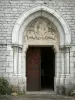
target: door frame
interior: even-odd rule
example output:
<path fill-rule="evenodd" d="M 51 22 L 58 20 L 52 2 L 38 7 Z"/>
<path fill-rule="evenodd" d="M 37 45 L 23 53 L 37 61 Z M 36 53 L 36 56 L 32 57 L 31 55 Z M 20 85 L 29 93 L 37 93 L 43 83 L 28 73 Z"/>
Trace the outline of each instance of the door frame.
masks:
<path fill-rule="evenodd" d="M 56 52 L 58 49 L 53 46 L 55 45 L 26 45 L 24 49 L 25 49 L 25 54 L 24 52 L 25 56 L 24 54 L 25 58 L 24 57 L 25 61 L 24 59 L 25 63 L 25 78 L 26 76 L 25 82 L 26 86 L 25 90 L 27 93 L 27 82 L 26 69 L 27 65 L 26 67 L 26 53 L 28 49 L 30 46 L 33 47 L 46 47 L 44 46 L 49 47 L 53 47 L 53 49 L 55 53 L 55 68 L 54 72 L 55 70 L 54 83 L 54 90 L 52 90 L 56 92 L 56 64 L 57 66 L 56 62 L 56 58 L 58 57 L 56 57 L 59 52 Z M 41 83 L 41 76 L 40 78 L 40 85 Z M 40 72 L 41 74 L 41 69 Z M 40 87 L 41 89 L 41 84 Z M 39 92 L 39 91 L 38 90 L 38 92 Z"/>
<path fill-rule="evenodd" d="M 40 16 L 43 17 L 44 17 L 53 22 L 56 27 L 57 25 L 57 28 L 59 32 L 58 32 L 60 37 L 59 38 L 59 43 L 57 47 L 58 47 L 59 50 L 60 47 L 60 52 L 56 50 L 57 48 L 55 47 L 55 53 L 56 51 L 55 58 L 55 59 L 56 60 L 58 60 L 58 65 L 57 65 L 56 61 L 55 62 L 55 70 L 57 67 L 59 67 L 60 62 L 59 62 L 60 59 L 61 59 L 63 63 L 61 63 L 61 71 L 60 73 L 61 77 L 58 76 L 60 75 L 55 75 L 55 85 L 54 85 L 55 87 L 56 88 L 56 83 L 59 86 L 62 82 L 63 81 L 59 79 L 62 78 L 62 80 L 65 76 L 70 76 L 70 65 L 69 61 L 70 57 L 70 53 L 68 52 L 70 52 L 71 42 L 71 32 L 68 24 L 61 14 L 57 11 L 54 9 L 49 8 L 51 7 L 45 7 L 47 6 L 39 5 L 41 6 L 33 7 L 29 10 L 29 9 L 21 14 L 19 17 L 16 21 L 13 28 L 12 33 L 12 39 L 13 55 L 13 76 L 20 77 L 23 79 L 24 79 L 25 87 L 25 92 L 26 90 L 26 52 L 28 45 L 29 45 L 32 43 L 28 43 L 28 40 L 26 44 L 26 40 L 24 38 L 25 30 L 26 30 L 29 23 L 34 19 Z M 33 42 L 32 44 L 35 45 L 48 45 L 48 46 L 52 45 L 52 41 L 47 41 L 47 44 L 44 40 L 44 42 L 41 42 L 41 39 L 40 41 L 41 43 L 39 44 L 38 40 L 37 43 Z M 59 69 L 57 69 L 57 72 L 54 73 L 56 74 L 58 72 L 59 72 Z M 60 56 L 61 55 L 62 57 L 59 59 L 58 55 L 59 55 Z M 64 69 L 66 68 L 67 72 L 65 73 Z M 65 67 L 65 62 L 63 61 L 67 61 Z M 60 84 L 58 84 L 58 81 L 60 81 Z M 19 70 L 19 73 L 16 72 Z M 56 45 L 56 43 L 53 44 Z M 55 88 L 55 91 L 57 90 Z M 18 55 L 19 57 L 16 56 Z M 60 55 L 58 54 L 61 53 L 60 54 Z M 57 81 L 56 79 L 57 77 Z M 64 53 L 65 51 L 65 54 Z M 65 58 L 64 56 L 65 55 Z"/>

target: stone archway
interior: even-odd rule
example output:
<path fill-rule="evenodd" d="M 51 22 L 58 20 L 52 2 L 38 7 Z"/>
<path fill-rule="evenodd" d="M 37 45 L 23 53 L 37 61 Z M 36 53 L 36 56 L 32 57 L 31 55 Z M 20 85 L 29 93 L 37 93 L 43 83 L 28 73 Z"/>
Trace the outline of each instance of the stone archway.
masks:
<path fill-rule="evenodd" d="M 28 60 L 26 61 L 26 58 L 25 59 L 26 62 L 29 62 L 25 64 L 27 65 L 26 68 L 29 70 L 27 71 L 28 72 L 28 75 L 26 76 L 27 80 L 26 80 L 28 84 L 27 84 L 27 89 L 31 91 L 31 90 L 41 90 L 39 88 L 42 88 L 38 85 L 39 84 L 39 80 L 41 76 L 39 71 L 41 70 L 41 68 L 37 68 L 38 71 L 38 74 L 37 74 L 39 78 L 38 80 L 38 82 L 37 82 L 38 84 L 33 84 L 36 83 L 36 75 L 34 71 L 34 67 L 33 66 L 38 66 L 39 67 L 38 65 L 40 65 L 40 67 L 43 67 L 43 71 L 45 69 L 45 67 L 49 68 L 50 71 L 50 68 L 49 67 L 54 67 L 53 65 L 53 63 L 51 64 L 51 62 L 53 62 L 53 60 L 51 61 L 51 58 L 49 56 L 51 56 L 52 54 L 50 53 L 50 51 L 52 52 L 52 49 L 54 47 L 55 51 L 53 51 L 53 52 L 59 52 L 59 33 L 55 25 L 53 23 L 47 19 L 43 17 L 39 17 L 31 21 L 27 26 L 25 31 L 25 33 L 24 33 L 25 35 L 24 35 L 24 38 L 25 38 L 25 44 L 27 44 L 28 45 L 28 48 L 30 47 L 33 47 L 33 49 L 32 49 L 33 52 L 31 52 L 32 54 L 29 55 L 32 55 L 32 58 L 31 58 L 31 56 L 30 56 L 30 58 L 29 58 L 29 56 L 27 55 L 27 53 L 26 53 L 26 56 L 28 56 L 28 59 L 31 59 L 31 60 L 28 61 Z M 40 62 L 43 62 L 43 60 L 41 59 L 42 58 L 42 54 L 43 54 L 43 59 L 45 59 L 46 60 L 47 59 L 47 60 L 50 60 L 51 62 L 48 62 L 46 61 L 47 63 L 44 64 L 47 64 L 43 67 L 43 64 L 40 63 Z M 47 76 L 46 77 L 49 79 L 49 82 L 51 83 L 50 81 L 51 81 L 51 78 L 50 78 L 49 73 L 45 73 Z M 38 57 L 40 57 L 39 59 L 41 60 L 38 62 L 38 64 L 36 63 L 36 64 L 34 62 L 36 62 L 36 60 L 38 60 Z M 35 76 L 34 81 L 32 76 L 33 76 L 33 73 L 34 73 L 35 75 L 34 75 Z M 43 54 L 43 50 L 42 49 L 43 48 L 46 52 L 44 52 L 45 53 L 45 55 Z M 52 76 L 53 77 L 52 80 L 53 82 L 52 83 L 54 84 L 54 81 L 53 81 L 55 76 Z M 33 69 L 32 72 L 30 68 L 31 68 L 32 65 L 33 68 L 32 68 Z M 54 85 L 53 86 L 51 85 L 51 89 L 54 88 Z M 55 68 L 54 69 L 56 68 L 56 65 L 57 63 L 54 62 L 55 63 Z M 47 56 L 47 58 L 46 59 L 44 58 L 44 56 L 46 57 Z M 36 54 L 38 54 L 39 56 L 37 57 L 37 55 Z M 36 57 L 36 60 L 33 58 Z M 47 83 L 48 87 L 50 86 Z M 55 72 L 53 71 L 53 73 L 55 74 Z M 48 55 L 47 52 L 50 54 Z M 33 62 L 32 59 L 35 61 Z M 44 77 L 45 80 L 47 79 Z M 37 50 L 36 50 L 36 47 L 37 47 Z M 36 52 L 36 54 L 33 53 Z M 55 58 L 52 57 L 53 59 Z M 51 49 L 50 47 L 52 47 Z M 36 52 L 38 50 L 38 52 Z M 31 64 L 29 64 L 30 62 Z M 29 67 L 27 68 L 27 66 Z M 49 71 L 47 70 L 47 72 Z M 30 79 L 32 79 L 31 81 Z M 47 86 L 46 87 L 48 89 Z M 27 49 L 26 52 L 27 52 Z M 51 68 L 51 69 L 54 70 Z M 35 71 L 37 72 L 36 70 Z M 29 49 L 28 50 L 29 51 Z M 49 51 L 49 50 L 51 50 Z M 54 55 L 54 53 L 53 54 Z M 50 72 L 50 73 L 52 73 Z M 32 75 L 31 74 L 32 73 Z M 30 77 L 32 77 L 30 78 Z M 36 51 L 35 50 L 36 50 Z M 33 55 L 32 54 L 33 54 Z M 34 64 L 33 63 L 34 63 Z M 40 64 L 39 64 L 40 63 Z M 51 65 L 50 65 L 51 64 Z M 52 65 L 52 66 L 51 66 Z M 32 73 L 33 72 L 33 73 Z M 29 74 L 30 73 L 30 74 Z M 57 74 L 57 73 L 56 73 Z M 47 74 L 48 74 L 48 75 Z M 51 74 L 52 75 L 52 74 Z M 46 81 L 45 81 L 46 82 Z M 41 84 L 41 83 L 40 83 Z M 46 85 L 46 84 L 45 84 Z M 37 86 L 36 86 L 37 85 Z M 35 87 L 34 87 L 35 86 Z M 29 88 L 30 87 L 30 88 Z M 39 87 L 39 88 L 38 88 Z M 35 89 L 36 88 L 36 89 Z"/>
<path fill-rule="evenodd" d="M 14 57 L 13 55 L 14 61 L 14 74 L 17 78 L 19 76 L 22 80 L 23 78 L 24 84 L 23 84 L 25 88 L 26 91 L 26 79 L 27 81 L 26 76 L 26 53 L 29 46 L 30 45 L 35 45 L 33 46 L 37 45 L 41 46 L 45 45 L 48 46 L 53 45 L 54 47 L 54 49 L 56 53 L 55 60 L 56 58 L 55 63 L 56 63 L 55 70 L 56 71 L 55 74 L 55 86 L 54 84 L 55 88 L 54 91 L 56 91 L 56 87 L 62 85 L 60 84 L 65 84 L 63 83 L 64 81 L 64 77 L 70 76 L 69 75 L 69 66 L 70 68 L 69 61 L 69 52 L 71 51 L 69 51 L 71 40 L 71 35 L 69 29 L 69 28 L 66 22 L 59 13 L 58 13 L 54 10 L 44 6 L 40 6 L 40 7 L 33 8 L 33 9 L 27 12 L 24 12 L 19 18 L 16 22 L 16 23 L 13 29 L 12 38 L 13 53 Z M 36 35 L 35 36 L 32 32 L 31 34 L 33 35 L 30 36 L 29 32 L 26 37 L 25 35 L 26 35 L 27 26 L 35 19 L 40 17 L 44 18 L 46 19 L 53 23 L 54 26 L 56 26 L 57 32 L 58 35 L 59 33 L 59 39 L 57 38 L 53 38 L 58 36 L 55 36 L 54 32 L 51 34 L 47 34 L 46 38 L 45 35 L 45 33 L 49 33 L 47 28 L 46 28 L 44 32 L 43 31 L 43 34 L 41 30 L 38 31 L 41 32 L 42 33 L 40 37 L 40 34 L 38 38 L 37 30 L 38 32 L 37 28 L 35 26 L 35 31 Z M 42 30 L 44 28 L 40 26 Z M 36 25 L 37 27 L 38 23 L 36 23 Z M 43 24 L 46 26 L 46 25 L 44 22 Z M 26 41 L 28 37 L 28 39 L 30 40 Z M 32 39 L 33 41 L 33 42 L 31 41 Z M 39 41 L 40 39 L 41 41 L 41 42 Z M 57 41 L 58 39 L 59 41 L 59 42 Z M 66 66 L 66 71 L 65 69 Z M 44 38 L 43 36 L 44 34 Z M 18 68 L 18 72 L 17 70 Z"/>
<path fill-rule="evenodd" d="M 18 44 L 21 46 L 22 44 L 23 46 L 23 35 L 25 27 L 29 24 L 27 23 L 30 23 L 30 21 L 40 16 L 41 16 L 45 17 L 53 22 L 57 27 L 60 34 L 60 45 L 70 45 L 71 41 L 71 34 L 69 28 L 69 27 L 66 21 L 59 12 L 58 12 L 54 9 L 49 8 L 45 6 L 39 6 L 34 8 L 33 8 L 30 10 L 26 12 L 22 13 L 22 14 L 17 20 L 13 28 L 12 37 L 12 43 L 13 45 Z M 67 39 L 68 37 L 68 41 Z"/>

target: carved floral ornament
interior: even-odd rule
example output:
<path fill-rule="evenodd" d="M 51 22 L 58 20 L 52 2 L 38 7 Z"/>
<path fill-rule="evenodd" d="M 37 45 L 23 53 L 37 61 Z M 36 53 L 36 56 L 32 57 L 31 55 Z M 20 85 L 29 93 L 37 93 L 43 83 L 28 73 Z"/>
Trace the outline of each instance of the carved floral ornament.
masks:
<path fill-rule="evenodd" d="M 53 27 L 53 23 L 44 18 L 39 18 L 35 19 L 31 24 L 29 24 L 26 30 L 25 36 L 25 40 L 49 40 L 58 41 L 59 37 L 58 39 L 58 33 L 56 28 L 55 27 L 54 25 Z"/>

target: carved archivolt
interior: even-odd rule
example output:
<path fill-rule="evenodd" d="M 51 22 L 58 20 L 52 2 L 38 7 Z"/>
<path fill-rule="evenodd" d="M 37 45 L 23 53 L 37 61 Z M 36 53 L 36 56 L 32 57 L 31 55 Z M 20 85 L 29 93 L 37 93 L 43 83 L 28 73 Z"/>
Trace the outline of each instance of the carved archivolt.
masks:
<path fill-rule="evenodd" d="M 53 24 L 53 23 L 44 18 L 38 18 L 36 19 L 29 24 L 26 30 L 25 37 L 26 40 L 36 40 L 34 39 L 39 40 L 51 40 L 58 41 L 59 38 L 57 29 Z"/>

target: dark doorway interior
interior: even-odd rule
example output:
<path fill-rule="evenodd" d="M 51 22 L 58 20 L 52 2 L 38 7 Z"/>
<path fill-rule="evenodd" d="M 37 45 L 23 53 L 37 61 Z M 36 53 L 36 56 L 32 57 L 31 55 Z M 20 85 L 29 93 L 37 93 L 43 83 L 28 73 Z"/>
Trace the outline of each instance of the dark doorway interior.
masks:
<path fill-rule="evenodd" d="M 54 49 L 53 51 L 52 47 L 42 47 L 41 50 L 41 89 L 50 89 L 54 90 L 54 78 L 55 74 L 54 76 L 55 72 L 55 66 L 54 68 L 55 64 L 55 58 Z"/>

